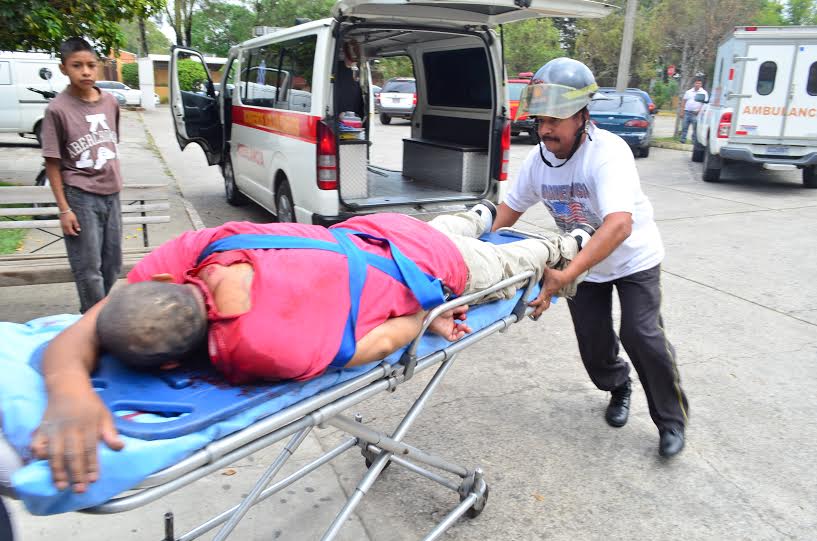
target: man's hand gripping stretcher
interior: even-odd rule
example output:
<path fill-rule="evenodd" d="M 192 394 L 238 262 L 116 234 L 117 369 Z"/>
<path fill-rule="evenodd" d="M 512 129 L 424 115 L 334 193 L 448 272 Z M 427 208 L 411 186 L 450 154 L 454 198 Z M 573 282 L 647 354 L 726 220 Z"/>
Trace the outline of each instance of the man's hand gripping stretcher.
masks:
<path fill-rule="evenodd" d="M 498 245 L 476 240 L 491 228 L 492 219 L 471 211 L 452 216 L 440 216 L 428 224 L 405 216 L 382 214 L 356 218 L 339 225 L 355 235 L 352 251 L 394 258 L 400 271 L 392 274 L 376 257 L 368 259 L 364 285 L 355 291 L 353 265 L 338 254 L 318 251 L 312 243 L 305 250 L 233 249 L 207 252 L 218 239 L 243 233 L 336 240 L 323 228 L 293 224 L 233 224 L 185 234 L 154 250 L 128 275 L 129 284 L 117 288 L 51 342 L 43 355 L 42 371 L 48 397 L 47 409 L 31 443 L 35 457 L 48 460 L 55 487 L 82 493 L 98 478 L 97 446 L 100 441 L 116 452 L 123 448 L 111 414 L 92 387 L 90 376 L 102 351 L 133 367 L 154 369 L 173 368 L 207 345 L 211 361 L 233 384 L 256 380 L 310 379 L 330 367 L 350 367 L 377 361 L 404 347 L 421 334 L 430 306 L 424 306 L 411 279 L 402 279 L 418 271 L 430 277 L 430 283 L 461 297 L 530 270 L 538 280 L 548 268 L 565 268 L 578 251 L 579 243 L 572 236 L 555 234 Z M 425 329 L 453 342 L 473 331 L 466 321 L 467 304 L 439 314 Z M 532 303 L 535 318 L 548 306 L 551 294 L 569 294 L 574 286 L 545 276 L 543 292 Z M 328 304 L 325 290 L 300 287 L 304 282 L 341 284 Z M 513 297 L 517 286 L 498 291 L 477 302 Z M 252 319 L 263 319 L 265 332 L 253 332 Z M 343 354 L 343 343 L 351 338 L 353 347 Z M 261 296 L 269 285 L 272 293 L 266 300 Z M 315 305 L 324 310 L 315 317 Z M 283 274 L 268 269 L 289 269 Z M 348 274 L 349 283 L 337 278 Z M 327 335 L 336 337 L 325 346 Z"/>

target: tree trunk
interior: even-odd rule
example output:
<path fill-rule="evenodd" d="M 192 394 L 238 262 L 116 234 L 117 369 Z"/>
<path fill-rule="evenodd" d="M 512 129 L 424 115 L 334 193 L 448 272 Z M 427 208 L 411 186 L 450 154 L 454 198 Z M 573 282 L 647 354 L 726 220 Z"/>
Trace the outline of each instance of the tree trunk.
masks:
<path fill-rule="evenodd" d="M 146 58 L 149 54 L 149 50 L 146 32 L 145 18 L 140 16 L 138 22 L 139 28 L 140 44 L 140 48 L 139 55 Z"/>
<path fill-rule="evenodd" d="M 689 80 L 688 68 L 689 58 L 689 51 L 690 45 L 688 39 L 684 39 L 683 43 L 681 61 L 681 76 L 679 79 L 679 108 L 675 123 L 674 133 L 674 137 L 679 137 L 683 112 L 683 95 L 686 90 L 686 86 Z"/>

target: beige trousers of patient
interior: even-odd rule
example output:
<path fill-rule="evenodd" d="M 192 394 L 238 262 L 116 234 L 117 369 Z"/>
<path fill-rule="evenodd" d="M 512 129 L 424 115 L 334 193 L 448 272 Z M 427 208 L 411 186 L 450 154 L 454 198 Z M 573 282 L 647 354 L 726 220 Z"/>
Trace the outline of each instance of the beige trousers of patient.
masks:
<path fill-rule="evenodd" d="M 575 256 L 576 250 L 575 239 L 555 233 L 540 234 L 547 239 L 525 239 L 510 243 L 497 245 L 477 239 L 486 231 L 482 217 L 475 212 L 468 211 L 450 215 L 441 215 L 430 221 L 430 225 L 447 236 L 455 245 L 462 255 L 468 270 L 468 279 L 463 294 L 485 289 L 504 279 L 517 275 L 526 271 L 535 271 L 537 281 L 541 278 L 545 267 L 555 267 L 564 262 L 563 256 L 570 252 L 569 242 L 573 243 L 571 258 Z M 479 302 L 486 302 L 498 299 L 511 298 L 523 283 L 493 293 Z"/>

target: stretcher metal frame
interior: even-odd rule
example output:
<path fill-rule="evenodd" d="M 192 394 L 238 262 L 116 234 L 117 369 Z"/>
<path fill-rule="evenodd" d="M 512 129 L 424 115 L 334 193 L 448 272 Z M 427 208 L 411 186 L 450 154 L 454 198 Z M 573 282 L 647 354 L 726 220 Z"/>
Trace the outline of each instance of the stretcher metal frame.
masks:
<path fill-rule="evenodd" d="M 165 541 L 189 541 L 221 526 L 213 539 L 219 541 L 226 539 L 251 507 L 284 489 L 350 449 L 359 448 L 368 469 L 323 536 L 324 541 L 335 539 L 346 521 L 386 467 L 395 464 L 441 485 L 457 493 L 460 501 L 423 539 L 428 541 L 438 539 L 464 514 L 473 519 L 481 513 L 488 499 L 489 489 L 480 467 L 468 468 L 403 442 L 404 438 L 461 351 L 521 320 L 533 310 L 528 304 L 536 285 L 534 272 L 529 271 L 504 280 L 487 289 L 457 298 L 433 309 L 427 314 L 420 333 L 407 348 L 397 364 L 383 362 L 367 372 L 265 418 L 251 426 L 211 443 L 178 463 L 148 477 L 135 488 L 100 505 L 79 511 L 88 514 L 111 514 L 129 511 L 145 505 L 254 453 L 289 437 L 289 441 L 240 503 L 224 511 L 182 535 L 176 536 L 173 512 L 164 515 Z M 418 358 L 417 350 L 424 332 L 438 315 L 453 308 L 473 303 L 510 286 L 524 290 L 511 313 L 439 350 Z M 347 417 L 342 412 L 384 391 L 392 391 L 415 375 L 439 364 L 435 373 L 394 430 L 390 434 L 364 425 L 360 416 Z M 314 427 L 324 428 L 329 425 L 351 435 L 349 439 L 271 485 L 276 476 Z M 454 481 L 429 467 L 456 476 Z"/>

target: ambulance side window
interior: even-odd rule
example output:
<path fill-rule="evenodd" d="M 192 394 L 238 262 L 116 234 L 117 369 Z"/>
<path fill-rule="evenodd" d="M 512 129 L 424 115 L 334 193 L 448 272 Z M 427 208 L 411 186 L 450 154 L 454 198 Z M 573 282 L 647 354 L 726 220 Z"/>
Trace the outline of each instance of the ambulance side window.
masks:
<path fill-rule="evenodd" d="M 308 112 L 311 110 L 312 94 L 312 84 L 317 35 L 311 35 L 285 42 L 281 44 L 282 50 L 281 60 L 278 67 L 280 78 L 280 93 L 274 107 L 279 109 Z"/>
<path fill-rule="evenodd" d="M 247 61 L 241 75 L 241 100 L 244 105 L 267 107 L 272 108 L 277 98 L 278 88 L 278 67 L 281 49 L 279 44 L 270 44 L 250 50 L 247 55 Z"/>
<path fill-rule="evenodd" d="M 771 94 L 774 89 L 777 67 L 776 63 L 771 61 L 766 61 L 761 64 L 759 69 L 756 89 L 757 89 L 758 94 L 765 96 Z"/>
<path fill-rule="evenodd" d="M 813 96 L 817 95 L 817 61 L 811 64 L 808 72 L 807 89 L 807 93 Z"/>

